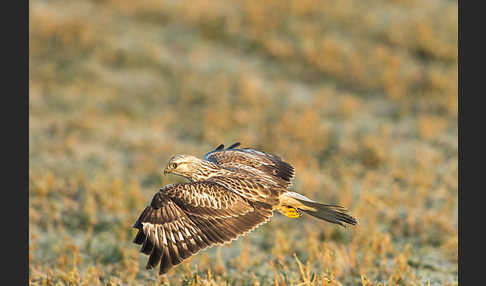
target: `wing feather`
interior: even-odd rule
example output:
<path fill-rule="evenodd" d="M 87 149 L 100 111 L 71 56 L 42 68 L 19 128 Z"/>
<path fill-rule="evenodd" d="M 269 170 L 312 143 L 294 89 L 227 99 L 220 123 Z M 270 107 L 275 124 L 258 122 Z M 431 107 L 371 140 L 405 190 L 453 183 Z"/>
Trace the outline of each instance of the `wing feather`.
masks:
<path fill-rule="evenodd" d="M 294 168 L 289 163 L 285 162 L 279 157 L 275 155 L 248 148 L 237 148 L 240 144 L 238 142 L 225 149 L 220 145 L 221 148 L 217 148 L 204 155 L 205 160 L 212 162 L 220 166 L 220 167 L 245 173 L 251 176 L 257 176 L 268 179 L 275 184 L 283 187 L 287 187 L 291 184 L 291 180 L 294 176 L 295 172 Z"/>
<path fill-rule="evenodd" d="M 252 230 L 259 225 L 269 220 L 272 215 L 271 206 L 266 204 L 257 204 L 247 200 L 236 193 L 215 182 L 204 181 L 181 184 L 167 185 L 155 194 L 151 202 L 143 211 L 133 227 L 139 230 L 133 242 L 142 245 L 141 252 L 150 256 L 145 267 L 149 270 L 160 264 L 159 274 L 165 274 L 173 267 L 201 250 L 214 245 L 227 243 Z"/>

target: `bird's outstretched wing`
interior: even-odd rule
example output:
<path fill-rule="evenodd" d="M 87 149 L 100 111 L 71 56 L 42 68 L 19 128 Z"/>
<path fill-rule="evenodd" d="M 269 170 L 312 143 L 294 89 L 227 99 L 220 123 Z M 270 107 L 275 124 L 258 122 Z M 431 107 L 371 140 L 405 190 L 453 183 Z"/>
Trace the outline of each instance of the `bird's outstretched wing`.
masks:
<path fill-rule="evenodd" d="M 272 210 L 270 206 L 256 202 L 251 202 L 213 182 L 204 181 L 190 183 L 167 185 L 155 194 L 150 204 L 144 210 L 134 225 L 139 231 L 134 240 L 135 244 L 142 244 L 141 251 L 150 256 L 145 268 L 150 269 L 155 267 L 160 263 L 160 274 L 167 273 L 171 267 L 178 264 L 200 250 L 216 244 L 221 244 L 232 241 L 242 234 L 249 232 L 259 225 L 269 220 L 272 215 Z"/>
<path fill-rule="evenodd" d="M 258 176 L 268 179 L 278 186 L 288 187 L 290 184 L 295 172 L 293 167 L 289 163 L 285 162 L 279 157 L 275 155 L 248 148 L 236 148 L 241 144 L 238 142 L 225 149 L 222 144 L 213 150 L 204 155 L 205 160 L 212 162 L 226 169 L 235 170 L 254 176 Z"/>

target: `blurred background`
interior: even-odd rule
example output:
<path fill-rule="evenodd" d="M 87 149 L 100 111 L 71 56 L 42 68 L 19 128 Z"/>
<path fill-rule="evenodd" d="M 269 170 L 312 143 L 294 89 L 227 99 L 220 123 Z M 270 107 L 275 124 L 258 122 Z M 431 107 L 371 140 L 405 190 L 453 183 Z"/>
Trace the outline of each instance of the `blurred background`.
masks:
<path fill-rule="evenodd" d="M 458 122 L 458 1 L 378 0 L 367 1 L 355 0 L 326 1 L 308 0 L 215 0 L 65 1 L 31 0 L 30 4 L 29 56 L 29 162 L 29 275 L 31 285 L 388 285 L 457 285 L 458 247 Z M 157 190 L 164 185 L 182 180 L 161 174 L 169 159 L 178 152 L 200 156 L 222 143 L 228 145 L 235 142 L 278 155 L 297 168 L 293 189 L 319 201 L 344 205 L 360 224 L 346 229 L 307 217 L 295 221 L 275 213 L 273 220 L 229 245 L 211 248 L 198 254 L 163 277 L 145 269 L 147 258 L 132 241 L 136 231 L 131 227 Z"/>

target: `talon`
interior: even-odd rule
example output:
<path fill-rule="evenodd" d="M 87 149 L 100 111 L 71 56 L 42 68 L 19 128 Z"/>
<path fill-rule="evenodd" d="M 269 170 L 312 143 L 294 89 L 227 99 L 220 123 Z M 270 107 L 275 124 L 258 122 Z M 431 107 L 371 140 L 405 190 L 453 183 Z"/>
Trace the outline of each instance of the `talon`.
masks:
<path fill-rule="evenodd" d="M 294 218 L 296 218 L 300 217 L 301 214 L 300 211 L 292 207 L 287 207 L 286 205 L 286 209 L 285 214 L 287 217 Z"/>

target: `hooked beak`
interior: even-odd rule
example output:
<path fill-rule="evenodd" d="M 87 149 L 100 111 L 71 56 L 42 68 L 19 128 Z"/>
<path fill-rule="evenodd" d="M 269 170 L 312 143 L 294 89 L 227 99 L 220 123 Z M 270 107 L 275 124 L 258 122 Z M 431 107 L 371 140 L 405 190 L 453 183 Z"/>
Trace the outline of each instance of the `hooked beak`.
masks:
<path fill-rule="evenodd" d="M 165 175 L 171 172 L 170 171 L 168 168 L 168 167 L 166 167 L 163 172 L 164 174 Z"/>

